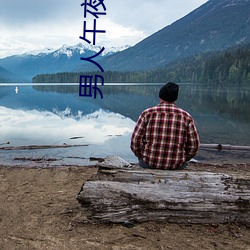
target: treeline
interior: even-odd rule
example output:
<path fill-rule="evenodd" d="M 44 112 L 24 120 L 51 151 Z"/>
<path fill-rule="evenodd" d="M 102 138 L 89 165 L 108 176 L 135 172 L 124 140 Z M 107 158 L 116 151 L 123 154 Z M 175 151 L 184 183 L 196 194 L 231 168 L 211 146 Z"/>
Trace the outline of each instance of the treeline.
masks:
<path fill-rule="evenodd" d="M 150 72 L 124 72 L 110 71 L 100 72 L 94 71 L 92 72 L 67 72 L 51 74 L 42 74 L 38 75 L 32 79 L 33 84 L 34 83 L 78 83 L 80 78 L 80 75 L 87 75 L 91 76 L 96 75 L 100 75 L 104 77 L 105 81 L 105 82 L 114 83 L 129 83 L 133 82 L 138 83 L 149 82 L 151 81 L 145 81 L 145 79 L 149 79 L 150 75 Z"/>
<path fill-rule="evenodd" d="M 230 84 L 250 84 L 250 44 L 244 45 L 235 47 L 219 52 L 213 52 L 202 54 L 198 54 L 192 57 L 173 62 L 160 69 L 152 71 L 136 72 L 117 72 L 105 71 L 104 73 L 96 72 L 68 72 L 52 74 L 43 74 L 36 76 L 31 80 L 35 83 L 58 83 L 79 82 L 80 75 L 102 75 L 107 83 L 148 83 L 172 81 L 178 82 L 207 83 Z"/>

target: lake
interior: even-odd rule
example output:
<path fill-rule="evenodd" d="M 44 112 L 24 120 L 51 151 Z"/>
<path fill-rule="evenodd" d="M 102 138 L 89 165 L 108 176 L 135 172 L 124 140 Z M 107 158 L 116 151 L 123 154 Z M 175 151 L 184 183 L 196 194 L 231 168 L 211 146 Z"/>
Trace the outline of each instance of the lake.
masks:
<path fill-rule="evenodd" d="M 108 155 L 117 155 L 130 162 L 138 162 L 130 150 L 130 137 L 138 117 L 143 110 L 153 105 L 157 105 L 159 101 L 158 96 L 159 88 L 164 84 L 106 84 L 101 87 L 104 98 L 80 97 L 78 84 L 0 84 L 0 147 L 34 145 L 84 145 L 78 147 L 47 149 L 19 150 L 0 150 L 0 165 L 26 165 L 39 164 L 45 166 L 50 166 L 96 164 L 88 160 L 92 157 L 104 157 Z M 250 110 L 250 87 L 228 87 L 197 84 L 180 84 L 179 97 L 176 104 L 190 113 L 195 120 L 202 143 L 213 144 L 225 144 L 250 146 Z M 201 149 L 195 159 L 201 162 L 230 163 L 230 162 L 245 163 L 250 163 L 250 151 L 215 150 Z M 39 158 L 39 162 L 34 161 Z"/>

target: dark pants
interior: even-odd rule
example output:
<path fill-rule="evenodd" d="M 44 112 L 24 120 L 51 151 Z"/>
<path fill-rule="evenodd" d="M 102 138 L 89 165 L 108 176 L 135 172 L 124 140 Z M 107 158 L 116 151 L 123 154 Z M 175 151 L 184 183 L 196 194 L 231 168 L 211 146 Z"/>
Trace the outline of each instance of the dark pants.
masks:
<path fill-rule="evenodd" d="M 139 160 L 139 164 L 142 168 L 149 169 L 157 169 L 150 166 L 141 159 L 137 159 Z M 182 166 L 178 166 L 177 168 L 173 169 L 168 169 L 171 170 L 182 170 L 186 168 L 188 164 L 186 161 Z"/>

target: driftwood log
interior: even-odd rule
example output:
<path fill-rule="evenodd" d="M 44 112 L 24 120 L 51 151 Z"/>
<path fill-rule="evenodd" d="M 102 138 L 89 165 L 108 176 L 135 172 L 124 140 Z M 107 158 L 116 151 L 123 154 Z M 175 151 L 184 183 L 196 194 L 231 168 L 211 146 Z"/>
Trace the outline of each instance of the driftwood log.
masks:
<path fill-rule="evenodd" d="M 88 144 L 74 145 L 65 144 L 61 145 L 35 145 L 19 146 L 8 146 L 0 147 L 0 150 L 28 150 L 43 149 L 60 148 L 79 147 L 88 146 L 89 146 Z M 8 142 L 7 144 L 9 144 Z"/>
<path fill-rule="evenodd" d="M 179 223 L 228 223 L 235 222 L 243 224 L 250 225 L 250 181 L 249 177 L 240 176 L 236 174 L 227 174 L 199 171 L 190 171 L 186 170 L 178 171 L 144 170 L 139 168 L 133 169 L 114 168 L 101 165 L 98 170 L 82 187 L 77 197 L 85 212 L 86 220 L 91 223 L 117 223 L 155 221 Z"/>
<path fill-rule="evenodd" d="M 244 150 L 250 151 L 250 146 L 242 146 L 226 144 L 200 144 L 200 148 L 209 149 L 215 149 L 220 151 L 221 150 L 237 150 L 246 151 Z"/>

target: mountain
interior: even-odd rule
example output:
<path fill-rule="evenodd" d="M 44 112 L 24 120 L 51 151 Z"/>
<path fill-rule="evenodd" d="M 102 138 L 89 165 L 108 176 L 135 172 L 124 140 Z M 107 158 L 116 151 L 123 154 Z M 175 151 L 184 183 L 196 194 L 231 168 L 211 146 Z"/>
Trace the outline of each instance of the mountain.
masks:
<path fill-rule="evenodd" d="M 242 44 L 246 44 L 250 42 L 250 0 L 210 0 L 184 17 L 153 34 L 132 47 L 104 49 L 105 54 L 101 54 L 96 60 L 102 66 L 105 71 L 116 71 L 120 72 L 131 71 L 141 71 L 159 69 L 179 59 L 187 58 L 197 54 L 210 52 L 221 51 L 234 46 Z M 30 81 L 36 75 L 41 74 L 63 72 L 78 72 L 95 71 L 99 70 L 94 64 L 81 60 L 80 57 L 86 58 L 95 55 L 102 48 L 95 46 L 91 46 L 86 43 L 73 46 L 65 46 L 55 51 L 50 51 L 34 54 L 27 54 L 11 56 L 0 60 L 0 66 L 16 74 L 28 77 Z"/>
<path fill-rule="evenodd" d="M 97 61 L 105 70 L 120 71 L 133 71 L 150 70 L 162 67 L 178 59 L 186 58 L 195 54 L 223 50 L 236 45 L 247 43 L 250 41 L 250 0 L 210 0 L 189 14 L 170 25 L 155 33 L 134 46 L 123 51 Z M 76 71 L 83 71 L 96 70 L 95 66 L 85 64 L 80 67 L 76 68 Z"/>
<path fill-rule="evenodd" d="M 56 50 L 48 50 L 45 52 L 36 53 L 32 54 L 28 53 L 20 55 L 15 55 L 1 59 L 0 60 L 0 66 L 8 70 L 27 78 L 28 78 L 30 82 L 32 77 L 38 74 L 45 73 L 68 72 L 73 71 L 73 69 L 88 62 L 80 60 L 80 56 L 86 58 L 94 55 L 101 50 L 101 47 L 84 44 L 78 44 L 74 46 L 69 46 L 65 45 L 60 48 Z M 106 48 L 100 56 L 100 57 L 104 57 L 112 54 L 116 52 L 127 48 L 128 46 L 122 47 L 116 47 Z"/>
<path fill-rule="evenodd" d="M 26 79 L 13 73 L 7 70 L 2 67 L 0 67 L 0 82 L 3 83 L 17 82 L 21 80 L 25 80 Z"/>
<path fill-rule="evenodd" d="M 11 75 L 11 73 L 5 69 L 1 67 L 0 68 L 0 82 L 9 82 L 9 79 Z"/>

